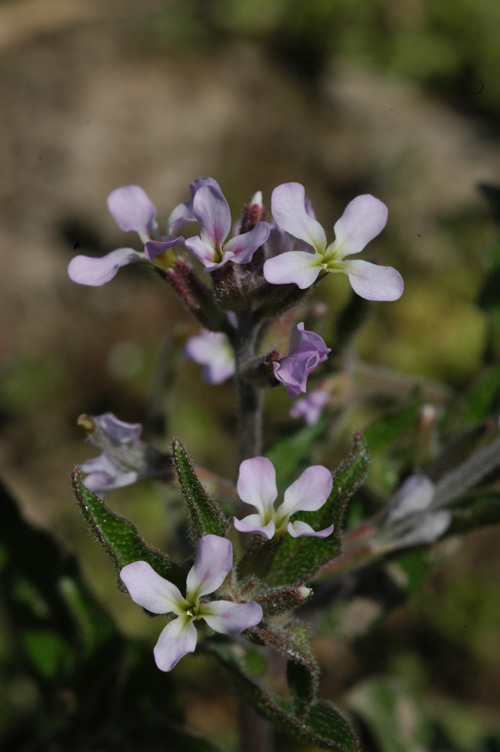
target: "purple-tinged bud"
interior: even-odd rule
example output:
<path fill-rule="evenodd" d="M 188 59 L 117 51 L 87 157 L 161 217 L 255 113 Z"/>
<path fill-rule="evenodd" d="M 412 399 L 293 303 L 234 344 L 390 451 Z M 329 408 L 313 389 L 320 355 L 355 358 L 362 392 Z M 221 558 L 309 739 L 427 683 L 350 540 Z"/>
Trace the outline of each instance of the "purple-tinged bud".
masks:
<path fill-rule="evenodd" d="M 260 222 L 266 220 L 266 210 L 262 201 L 262 191 L 257 191 L 249 203 L 244 206 L 239 232 L 242 234 L 248 232 L 256 226 Z"/>

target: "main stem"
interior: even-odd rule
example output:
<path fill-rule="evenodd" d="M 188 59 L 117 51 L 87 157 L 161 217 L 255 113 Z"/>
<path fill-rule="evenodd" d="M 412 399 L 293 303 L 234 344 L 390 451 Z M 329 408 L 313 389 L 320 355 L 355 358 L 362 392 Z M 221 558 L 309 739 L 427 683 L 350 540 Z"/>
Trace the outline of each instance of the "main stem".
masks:
<path fill-rule="evenodd" d="M 255 354 L 255 330 L 251 317 L 251 310 L 247 309 L 237 313 L 237 326 L 234 346 L 236 363 L 236 382 L 238 409 L 239 462 L 260 455 L 262 451 L 262 393 L 260 389 L 242 378 L 241 374 L 245 365 Z M 240 699 L 239 706 L 240 752 L 272 752 L 272 727 L 268 722 L 250 708 L 244 701 Z"/>
<path fill-rule="evenodd" d="M 247 381 L 240 375 L 244 366 L 254 355 L 255 333 L 249 309 L 237 313 L 237 327 L 235 345 L 236 373 L 236 382 L 238 409 L 239 461 L 260 455 L 262 451 L 262 390 Z"/>

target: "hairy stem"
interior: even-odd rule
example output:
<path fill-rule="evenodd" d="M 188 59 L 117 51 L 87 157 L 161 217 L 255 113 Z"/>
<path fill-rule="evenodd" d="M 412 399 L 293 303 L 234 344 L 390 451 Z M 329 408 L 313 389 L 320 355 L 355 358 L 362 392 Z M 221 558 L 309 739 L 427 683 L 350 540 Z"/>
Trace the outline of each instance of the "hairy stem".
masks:
<path fill-rule="evenodd" d="M 260 388 L 255 386 L 242 378 L 241 373 L 245 365 L 254 355 L 255 331 L 252 324 L 250 311 L 246 310 L 238 313 L 237 317 L 238 323 L 234 346 L 236 362 L 236 383 L 238 407 L 239 459 L 242 460 L 260 455 L 262 450 L 262 396 Z"/>

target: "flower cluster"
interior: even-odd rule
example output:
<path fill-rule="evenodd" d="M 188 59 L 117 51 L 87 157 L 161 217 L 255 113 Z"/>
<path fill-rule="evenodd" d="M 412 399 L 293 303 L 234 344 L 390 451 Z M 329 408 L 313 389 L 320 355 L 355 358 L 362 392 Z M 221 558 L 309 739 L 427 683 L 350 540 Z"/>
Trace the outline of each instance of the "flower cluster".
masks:
<path fill-rule="evenodd" d="M 241 460 L 236 490 L 242 503 L 251 505 L 256 511 L 244 517 L 233 516 L 234 530 L 251 537 L 239 562 L 233 567 L 233 547 L 225 535 L 231 521 L 202 488 L 186 455 L 180 458 L 177 438 L 172 445 L 172 455 L 163 454 L 141 439 L 142 425 L 123 422 L 110 413 L 94 417 L 83 415 L 79 421 L 102 454 L 82 464 L 87 489 L 99 495 L 149 476 L 169 481 L 174 463 L 191 514 L 192 537 L 197 540 L 197 555 L 183 585 L 182 575 L 174 583 L 160 576 L 154 567 L 156 553 L 135 561 L 136 548 L 119 574 L 132 599 L 150 613 L 172 616 L 162 631 L 153 653 L 161 671 L 171 671 L 182 657 L 195 650 L 199 635 L 197 624 L 233 638 L 258 625 L 270 614 L 284 613 L 300 604 L 312 591 L 304 584 L 314 571 L 299 561 L 282 588 L 267 587 L 260 577 L 278 550 L 318 550 L 326 555 L 336 546 L 319 540 L 330 537 L 335 527 L 329 511 L 334 507 L 332 471 L 322 465 L 309 465 L 285 491 L 280 504 L 274 464 L 261 454 L 261 390 L 282 385 L 291 399 L 306 394 L 292 406 L 292 416 L 302 416 L 309 425 L 316 423 L 329 401 L 329 348 L 321 335 L 304 327 L 310 310 L 305 304 L 306 292 L 327 273 L 346 273 L 355 292 L 368 300 L 396 300 L 403 292 L 403 280 L 395 269 L 348 258 L 362 250 L 385 226 L 388 208 L 376 198 L 366 195 L 353 198 L 334 227 L 335 240 L 329 244 L 300 183 L 286 183 L 274 189 L 271 200 L 272 218 L 267 219 L 260 191 L 245 207 L 239 224 L 233 225 L 229 206 L 216 180 L 205 176 L 190 183 L 190 198 L 173 209 L 166 222 L 166 235 L 160 235 L 156 208 L 142 188 L 133 184 L 116 189 L 108 197 L 108 209 L 121 231 L 137 233 L 143 248 L 120 247 L 101 258 L 78 256 L 69 263 L 68 274 L 74 282 L 97 287 L 110 281 L 121 267 L 138 262 L 148 262 L 170 284 L 202 328 L 183 342 L 185 355 L 203 367 L 203 378 L 210 384 L 221 384 L 233 377 L 237 384 Z M 319 365 L 326 374 L 319 386 L 306 393 Z M 199 234 L 178 235 L 190 223 L 199 223 Z M 322 563 L 313 556 L 315 568 Z"/>

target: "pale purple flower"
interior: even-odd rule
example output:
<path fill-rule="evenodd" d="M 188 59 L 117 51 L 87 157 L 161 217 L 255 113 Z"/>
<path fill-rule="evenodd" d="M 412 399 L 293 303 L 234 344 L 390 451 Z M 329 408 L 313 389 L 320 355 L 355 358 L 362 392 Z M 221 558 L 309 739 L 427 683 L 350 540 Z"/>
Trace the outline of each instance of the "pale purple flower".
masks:
<path fill-rule="evenodd" d="M 184 243 L 183 238 L 168 236 L 162 239 L 161 248 L 156 247 L 159 243 L 158 226 L 155 219 L 157 209 L 143 189 L 136 185 L 127 185 L 112 191 L 107 200 L 109 210 L 119 228 L 126 232 L 135 231 L 146 248 L 141 252 L 129 247 L 119 248 L 100 258 L 79 255 L 72 259 L 68 267 L 68 274 L 72 281 L 89 286 L 100 286 L 113 279 L 120 268 L 130 264 L 150 261 L 160 268 L 164 268 L 169 259 L 162 255 L 173 248 Z M 152 247 L 148 250 L 150 243 Z"/>
<path fill-rule="evenodd" d="M 237 485 L 238 494 L 243 501 L 255 507 L 258 511 L 240 520 L 234 517 L 234 527 L 241 532 L 258 534 L 268 539 L 288 532 L 293 537 L 314 537 L 325 538 L 333 532 L 333 524 L 322 530 L 316 531 L 307 523 L 300 521 L 290 522 L 291 516 L 300 511 L 315 511 L 321 508 L 329 497 L 333 482 L 331 473 L 325 466 L 317 465 L 307 468 L 285 492 L 283 501 L 275 510 L 274 503 L 277 497 L 276 473 L 272 462 L 263 456 L 245 460 L 241 463 Z"/>
<path fill-rule="evenodd" d="M 208 177 L 201 177 L 194 180 L 190 185 L 190 190 L 191 196 L 189 200 L 176 206 L 170 215 L 167 221 L 167 231 L 169 235 L 175 235 L 188 223 L 198 221 L 193 211 L 193 203 L 196 192 L 203 186 L 211 185 L 220 191 L 220 187 L 215 179 Z"/>
<path fill-rule="evenodd" d="M 121 570 L 120 576 L 134 602 L 155 614 L 175 614 L 176 618 L 169 622 L 161 633 L 154 650 L 155 663 L 161 671 L 170 671 L 185 654 L 195 651 L 197 641 L 197 633 L 194 622 L 203 619 L 213 631 L 232 636 L 237 636 L 246 629 L 256 625 L 263 619 L 262 607 L 257 602 L 236 603 L 225 600 L 210 601 L 203 598 L 220 588 L 232 568 L 233 560 L 232 546 L 229 540 L 210 534 L 199 539 L 196 561 L 187 576 L 185 598 L 177 586 L 157 574 L 146 561 L 137 561 L 127 565 Z"/>
<path fill-rule="evenodd" d="M 335 241 L 328 245 L 324 229 L 307 209 L 304 188 L 300 183 L 286 183 L 275 188 L 272 195 L 272 212 L 275 222 L 288 233 L 308 245 L 309 250 L 297 250 L 286 252 L 267 260 L 263 269 L 266 280 L 273 284 L 296 283 L 300 289 L 306 289 L 314 283 L 321 272 L 342 273 L 347 274 L 353 290 L 362 297 L 369 300 L 396 300 L 402 295 L 404 287 L 403 279 L 395 269 L 359 260 L 344 260 L 349 256 L 359 252 L 386 227 L 388 209 L 381 201 L 370 195 L 361 195 L 351 201 L 334 227 Z"/>
<path fill-rule="evenodd" d="M 221 332 L 213 332 L 203 329 L 199 334 L 190 338 L 187 342 L 184 351 L 187 356 L 195 362 L 204 366 L 203 377 L 208 383 L 214 385 L 222 383 L 234 375 L 236 366 L 233 349 L 227 336 Z"/>
<path fill-rule="evenodd" d="M 221 267 L 230 260 L 234 263 L 243 264 L 250 262 L 255 251 L 267 240 L 269 233 L 269 225 L 265 222 L 259 222 L 252 230 L 232 238 L 225 242 L 231 228 L 231 217 L 228 204 L 219 187 L 212 184 L 205 184 L 197 189 L 192 200 L 192 208 L 194 216 L 200 224 L 201 228 L 200 236 L 196 236 L 186 239 L 185 245 L 201 262 L 205 267 L 205 272 L 213 271 Z"/>
<path fill-rule="evenodd" d="M 303 417 L 307 425 L 312 426 L 318 422 L 330 398 L 330 393 L 326 390 L 321 388 L 317 388 L 301 398 L 296 400 L 293 404 L 290 410 L 290 416 L 294 418 Z"/>
<path fill-rule="evenodd" d="M 84 462 L 81 466 L 81 470 L 87 474 L 84 483 L 87 488 L 98 496 L 102 496 L 109 491 L 133 484 L 139 480 L 139 473 L 128 468 L 108 456 L 104 451 L 98 456 Z"/>
<path fill-rule="evenodd" d="M 307 378 L 317 365 L 325 361 L 331 349 L 327 347 L 324 341 L 318 334 L 304 329 L 304 323 L 300 322 L 292 333 L 290 340 L 289 355 L 272 364 L 275 377 L 284 384 L 289 397 L 293 398 L 306 391 Z"/>
<path fill-rule="evenodd" d="M 128 423 L 120 420 L 112 413 L 108 412 L 99 416 L 80 415 L 79 423 L 86 431 L 92 444 L 103 450 L 100 455 L 84 462 L 80 469 L 87 474 L 84 482 L 87 488 L 100 497 L 109 491 L 133 484 L 142 478 L 158 476 L 167 477 L 171 471 L 168 457 L 141 441 L 142 425 L 138 423 Z"/>

